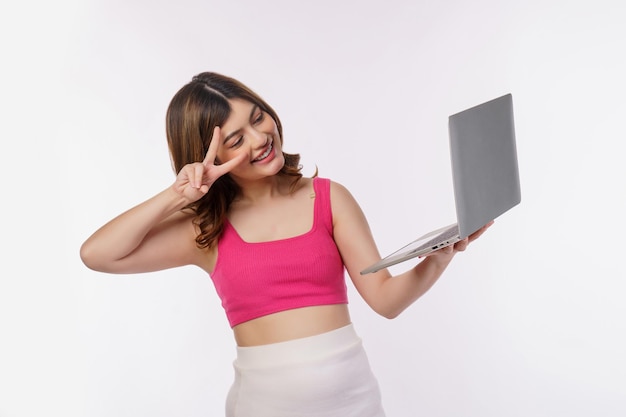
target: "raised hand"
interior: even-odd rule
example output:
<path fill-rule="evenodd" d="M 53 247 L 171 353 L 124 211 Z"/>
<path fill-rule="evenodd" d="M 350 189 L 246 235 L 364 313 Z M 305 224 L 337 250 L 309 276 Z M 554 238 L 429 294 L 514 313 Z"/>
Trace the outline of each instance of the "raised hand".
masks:
<path fill-rule="evenodd" d="M 223 175 L 229 172 L 238 165 L 246 158 L 246 154 L 241 154 L 223 164 L 217 165 L 215 163 L 218 150 L 221 145 L 221 131 L 219 127 L 215 127 L 210 145 L 207 153 L 203 161 L 186 165 L 180 170 L 172 187 L 176 192 L 191 202 L 196 201 L 206 194 L 214 182 Z"/>

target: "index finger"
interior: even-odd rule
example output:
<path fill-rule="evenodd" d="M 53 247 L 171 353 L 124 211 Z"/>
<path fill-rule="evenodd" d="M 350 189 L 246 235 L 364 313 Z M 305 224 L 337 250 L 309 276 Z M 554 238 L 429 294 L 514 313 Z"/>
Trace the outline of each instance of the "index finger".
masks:
<path fill-rule="evenodd" d="M 247 159 L 247 155 L 242 153 L 238 155 L 232 159 L 220 165 L 215 167 L 215 169 L 221 174 L 219 175 L 223 175 L 230 172 L 231 171 L 237 166 Z"/>
<path fill-rule="evenodd" d="M 214 163 L 216 158 L 218 149 L 220 145 L 221 139 L 221 130 L 219 126 L 216 126 L 214 129 L 210 144 L 206 155 L 202 163 L 206 166 Z"/>

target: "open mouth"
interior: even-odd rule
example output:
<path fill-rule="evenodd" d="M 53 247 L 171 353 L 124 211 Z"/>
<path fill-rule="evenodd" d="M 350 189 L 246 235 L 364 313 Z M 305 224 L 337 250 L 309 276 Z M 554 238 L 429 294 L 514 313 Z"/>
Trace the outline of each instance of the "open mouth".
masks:
<path fill-rule="evenodd" d="M 254 162 L 258 162 L 263 160 L 268 157 L 273 149 L 273 143 L 270 143 L 270 144 L 264 153 L 259 156 L 251 161 Z"/>

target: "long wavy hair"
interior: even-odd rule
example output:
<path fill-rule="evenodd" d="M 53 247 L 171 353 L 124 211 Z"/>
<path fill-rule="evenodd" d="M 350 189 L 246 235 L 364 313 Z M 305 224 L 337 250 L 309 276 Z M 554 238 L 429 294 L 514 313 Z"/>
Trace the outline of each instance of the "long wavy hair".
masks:
<path fill-rule="evenodd" d="M 204 72 L 195 76 L 175 94 L 170 103 L 166 115 L 166 133 L 171 160 L 176 174 L 187 164 L 203 161 L 210 145 L 215 127 L 223 125 L 232 111 L 228 100 L 237 98 L 249 101 L 271 116 L 277 125 L 281 144 L 283 143 L 282 125 L 276 112 L 257 94 L 237 80 L 223 75 L 211 72 Z M 195 213 L 194 223 L 200 229 L 195 242 L 199 248 L 212 248 L 223 232 L 226 215 L 232 202 L 242 190 L 227 173 L 219 178 L 202 198 L 186 207 Z M 293 190 L 298 182 L 302 178 L 299 154 L 290 154 L 283 152 L 285 164 L 278 174 L 294 178 L 291 184 Z"/>

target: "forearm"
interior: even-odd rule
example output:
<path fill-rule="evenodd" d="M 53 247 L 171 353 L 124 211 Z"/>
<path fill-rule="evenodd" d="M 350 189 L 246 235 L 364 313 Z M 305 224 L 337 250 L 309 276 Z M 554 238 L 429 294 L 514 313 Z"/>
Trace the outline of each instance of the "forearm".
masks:
<path fill-rule="evenodd" d="M 454 255 L 444 257 L 440 256 L 426 258 L 413 268 L 397 276 L 388 278 L 381 284 L 380 291 L 380 303 L 377 310 L 380 314 L 388 318 L 395 318 L 408 307 L 428 291 L 437 281 L 441 276 L 449 264 Z"/>
<path fill-rule="evenodd" d="M 169 187 L 151 198 L 114 218 L 99 229 L 84 242 L 81 248 L 80 254 L 83 261 L 89 268 L 102 269 L 98 266 L 112 263 L 125 257 L 131 253 L 141 244 L 145 237 L 165 219 L 183 208 L 188 202 Z"/>
<path fill-rule="evenodd" d="M 373 310 L 385 317 L 393 319 L 430 289 L 441 276 L 457 252 L 464 251 L 469 243 L 480 236 L 491 224 L 490 223 L 468 237 L 454 244 L 440 249 L 429 255 L 413 268 L 405 273 L 392 277 L 387 269 L 363 275 L 359 272 L 381 258 L 366 219 L 355 200 L 344 187 L 333 183 L 332 193 L 334 226 L 334 238 L 348 272 L 359 293 Z"/>

